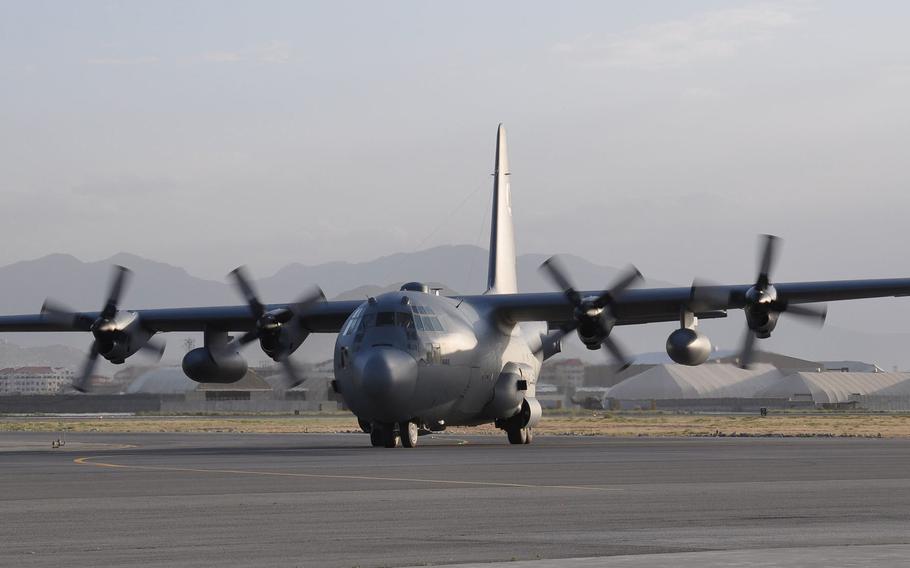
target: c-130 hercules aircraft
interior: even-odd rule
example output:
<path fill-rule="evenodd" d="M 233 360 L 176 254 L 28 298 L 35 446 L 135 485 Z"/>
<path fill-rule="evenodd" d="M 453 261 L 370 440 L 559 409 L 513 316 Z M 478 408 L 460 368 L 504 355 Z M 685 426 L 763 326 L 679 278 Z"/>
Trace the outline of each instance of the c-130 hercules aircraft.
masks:
<path fill-rule="evenodd" d="M 231 272 L 248 305 L 125 311 L 117 306 L 129 271 L 118 266 L 105 307 L 99 312 L 73 312 L 47 301 L 40 314 L 0 317 L 0 332 L 59 331 L 89 331 L 95 337 L 84 369 L 74 382 L 74 389 L 86 391 L 98 355 L 116 364 L 143 349 L 161 352 L 164 348 L 153 338 L 157 333 L 202 331 L 205 345 L 187 353 L 182 363 L 185 374 L 194 381 L 232 383 L 247 373 L 247 363 L 239 353 L 240 347 L 257 339 L 266 355 L 284 364 L 289 381 L 299 382 L 289 357 L 311 333 L 336 333 L 333 386 L 370 436 L 372 446 L 416 446 L 419 432 L 444 430 L 447 426 L 495 423 L 513 444 L 529 444 L 542 409 L 534 394 L 541 362 L 559 352 L 561 337 L 574 331 L 589 350 L 605 349 L 621 367 L 631 361 L 610 333 L 617 326 L 679 320 L 681 327 L 670 334 L 665 348 L 675 362 L 695 366 L 706 362 L 712 348 L 708 339 L 697 331 L 698 318 L 725 317 L 728 309 L 744 309 L 747 327 L 739 364 L 749 366 L 757 338 L 769 338 L 783 312 L 822 323 L 826 310 L 805 304 L 837 300 L 910 295 L 910 278 L 773 284 L 769 278 L 778 239 L 766 235 L 758 276 L 752 285 L 714 285 L 653 289 L 631 289 L 642 275 L 632 266 L 604 291 L 576 291 L 556 257 L 541 266 L 562 292 L 518 294 L 505 129 L 500 124 L 497 134 L 487 292 L 481 295 L 442 297 L 416 281 L 364 301 L 327 301 L 318 288 L 291 304 L 261 304 L 244 269 Z M 546 322 L 549 331 L 528 339 L 519 326 L 525 322 Z M 234 339 L 230 332 L 244 332 Z"/>

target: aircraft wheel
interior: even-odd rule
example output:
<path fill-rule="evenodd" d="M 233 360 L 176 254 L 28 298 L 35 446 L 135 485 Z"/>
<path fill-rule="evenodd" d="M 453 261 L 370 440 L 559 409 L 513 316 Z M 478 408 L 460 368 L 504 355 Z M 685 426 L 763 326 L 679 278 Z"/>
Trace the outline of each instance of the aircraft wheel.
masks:
<path fill-rule="evenodd" d="M 413 448 L 417 446 L 418 442 L 418 427 L 416 422 L 411 421 L 409 422 L 405 422 L 399 423 L 399 430 L 402 446 L 408 448 Z"/>
<path fill-rule="evenodd" d="M 531 429 L 532 428 L 525 428 L 526 433 L 526 437 L 524 443 L 527 444 L 531 444 L 533 440 L 533 433 Z"/>
<path fill-rule="evenodd" d="M 379 440 L 379 445 L 388 448 L 397 448 L 400 444 L 400 438 L 398 433 L 395 429 L 395 424 L 384 424 L 374 423 L 372 430 L 374 432 L 378 432 L 377 436 Z"/>
<path fill-rule="evenodd" d="M 527 436 L 528 430 L 525 428 L 511 428 L 506 431 L 509 442 L 514 445 L 521 445 L 527 443 Z"/>
<path fill-rule="evenodd" d="M 383 433 L 382 429 L 377 427 L 374 424 L 370 429 L 370 439 L 372 447 L 384 447 L 385 443 L 382 435 Z"/>

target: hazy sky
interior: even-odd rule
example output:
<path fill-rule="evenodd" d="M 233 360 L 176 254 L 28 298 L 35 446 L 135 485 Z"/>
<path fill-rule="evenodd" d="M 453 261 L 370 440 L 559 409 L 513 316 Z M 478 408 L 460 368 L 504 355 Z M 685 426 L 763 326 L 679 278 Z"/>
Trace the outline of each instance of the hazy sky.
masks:
<path fill-rule="evenodd" d="M 94 261 L 123 250 L 185 267 L 196 275 L 217 278 L 241 262 L 266 275 L 288 262 L 355 261 L 447 243 L 486 244 L 495 128 L 501 120 L 508 128 L 519 252 L 573 252 L 605 265 L 635 262 L 646 275 L 685 283 L 695 275 L 740 282 L 753 278 L 756 233 L 773 231 L 787 239 L 779 272 L 781 280 L 909 275 L 910 131 L 910 3 L 904 2 L 222 2 L 2 2 L 0 10 L 0 264 L 64 251 Z"/>

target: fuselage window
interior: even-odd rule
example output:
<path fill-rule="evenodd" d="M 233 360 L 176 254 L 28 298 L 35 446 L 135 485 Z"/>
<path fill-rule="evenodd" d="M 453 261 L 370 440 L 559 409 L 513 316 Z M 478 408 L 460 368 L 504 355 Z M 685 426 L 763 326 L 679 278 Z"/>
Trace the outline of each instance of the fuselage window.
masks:
<path fill-rule="evenodd" d="M 376 319 L 376 326 L 395 326 L 395 312 L 378 312 Z"/>

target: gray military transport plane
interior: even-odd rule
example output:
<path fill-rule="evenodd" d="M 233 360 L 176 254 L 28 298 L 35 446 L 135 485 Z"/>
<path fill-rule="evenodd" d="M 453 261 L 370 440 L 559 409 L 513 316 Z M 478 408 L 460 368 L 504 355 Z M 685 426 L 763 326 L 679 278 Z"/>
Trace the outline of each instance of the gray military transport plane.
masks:
<path fill-rule="evenodd" d="M 561 337 L 574 331 L 590 350 L 605 349 L 620 366 L 631 361 L 610 334 L 615 326 L 675 321 L 681 324 L 666 340 L 667 352 L 675 362 L 692 366 L 704 363 L 712 350 L 708 339 L 697 331 L 698 318 L 725 317 L 728 309 L 744 309 L 747 326 L 740 362 L 747 367 L 753 355 L 755 338 L 769 338 L 783 312 L 822 323 L 826 311 L 806 304 L 836 300 L 910 295 L 910 279 L 847 280 L 772 285 L 769 276 L 778 239 L 766 235 L 758 276 L 752 285 L 708 285 L 655 289 L 631 289 L 642 276 L 631 266 L 605 291 L 576 291 L 556 257 L 542 266 L 561 292 L 524 294 L 518 292 L 505 130 L 499 126 L 496 145 L 488 284 L 485 294 L 444 297 L 417 281 L 406 284 L 399 290 L 360 301 L 327 301 L 317 288 L 292 304 L 261 304 L 245 271 L 238 269 L 230 274 L 245 298 L 247 305 L 125 311 L 117 305 L 129 271 L 117 266 L 107 302 L 100 312 L 73 312 L 47 301 L 40 314 L 0 317 L 0 332 L 59 331 L 92 332 L 94 339 L 87 362 L 73 388 L 85 392 L 98 355 L 118 364 L 141 349 L 162 352 L 156 333 L 203 331 L 205 345 L 187 353 L 182 364 L 187 377 L 200 382 L 235 382 L 245 375 L 248 366 L 238 350 L 256 339 L 265 353 L 283 364 L 292 383 L 296 374 L 289 358 L 310 333 L 337 333 L 334 355 L 335 387 L 376 447 L 416 446 L 419 432 L 442 430 L 451 425 L 473 425 L 492 422 L 506 433 L 510 444 L 528 444 L 542 409 L 534 394 L 541 362 L 559 352 Z M 527 337 L 519 324 L 544 321 L 550 331 Z"/>

